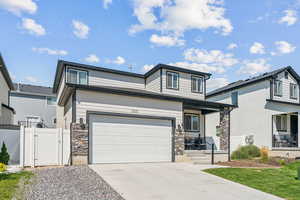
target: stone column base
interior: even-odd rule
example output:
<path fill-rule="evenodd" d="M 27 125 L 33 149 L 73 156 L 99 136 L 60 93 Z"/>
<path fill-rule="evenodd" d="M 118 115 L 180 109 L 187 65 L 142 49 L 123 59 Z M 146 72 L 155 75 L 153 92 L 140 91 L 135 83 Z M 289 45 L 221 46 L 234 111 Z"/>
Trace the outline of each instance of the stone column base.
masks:
<path fill-rule="evenodd" d="M 88 165 L 88 156 L 82 156 L 78 155 L 76 156 L 72 156 L 72 165 Z"/>

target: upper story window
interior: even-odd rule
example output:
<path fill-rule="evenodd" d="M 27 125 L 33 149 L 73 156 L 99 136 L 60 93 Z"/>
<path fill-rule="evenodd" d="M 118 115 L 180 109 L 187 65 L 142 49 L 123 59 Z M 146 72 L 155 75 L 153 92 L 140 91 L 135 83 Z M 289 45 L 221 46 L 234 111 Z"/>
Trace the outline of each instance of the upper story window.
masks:
<path fill-rule="evenodd" d="M 202 77 L 192 76 L 191 81 L 192 86 L 191 89 L 192 87 L 192 92 L 201 93 L 203 93 L 203 79 Z"/>
<path fill-rule="evenodd" d="M 167 72 L 167 88 L 170 89 L 174 89 L 178 90 L 179 88 L 179 74 L 175 72 Z"/>
<path fill-rule="evenodd" d="M 282 81 L 278 80 L 275 80 L 274 93 L 275 96 L 282 96 Z"/>
<path fill-rule="evenodd" d="M 231 97 L 232 105 L 238 106 L 238 92 L 237 91 L 232 93 L 231 92 Z"/>
<path fill-rule="evenodd" d="M 184 129 L 187 131 L 192 131 L 190 132 L 196 131 L 200 131 L 200 119 L 199 115 L 193 114 L 185 114 L 184 117 Z"/>
<path fill-rule="evenodd" d="M 292 83 L 290 85 L 290 98 L 293 99 L 297 99 L 297 85 Z"/>
<path fill-rule="evenodd" d="M 47 105 L 56 105 L 56 101 L 57 101 L 56 97 L 47 97 Z"/>
<path fill-rule="evenodd" d="M 87 71 L 84 71 L 71 68 L 68 68 L 67 71 L 67 82 L 70 83 L 74 84 L 87 85 Z"/>

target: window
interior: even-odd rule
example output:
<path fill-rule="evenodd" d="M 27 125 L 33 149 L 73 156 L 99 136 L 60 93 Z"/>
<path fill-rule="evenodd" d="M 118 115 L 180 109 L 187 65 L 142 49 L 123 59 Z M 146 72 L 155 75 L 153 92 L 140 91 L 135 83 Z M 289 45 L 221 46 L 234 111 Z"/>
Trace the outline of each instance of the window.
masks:
<path fill-rule="evenodd" d="M 68 67 L 67 74 L 67 82 L 70 83 L 83 85 L 87 85 L 87 71 L 83 71 L 75 69 L 69 68 Z"/>
<path fill-rule="evenodd" d="M 293 99 L 297 99 L 297 85 L 292 83 L 290 85 L 290 98 Z"/>
<path fill-rule="evenodd" d="M 277 115 L 276 118 L 276 125 L 277 131 L 287 131 L 287 115 Z"/>
<path fill-rule="evenodd" d="M 177 89 L 178 91 L 179 87 L 179 74 L 175 72 L 167 72 L 167 88 L 170 89 Z"/>
<path fill-rule="evenodd" d="M 238 106 L 238 92 L 237 91 L 232 93 L 231 94 L 231 99 L 232 105 Z"/>
<path fill-rule="evenodd" d="M 200 120 L 199 115 L 191 114 L 185 114 L 184 117 L 184 127 L 186 131 L 199 131 L 200 129 Z"/>
<path fill-rule="evenodd" d="M 278 80 L 275 80 L 274 95 L 277 96 L 282 96 L 282 81 Z"/>
<path fill-rule="evenodd" d="M 56 97 L 47 97 L 47 105 L 56 105 L 56 101 L 57 101 Z"/>
<path fill-rule="evenodd" d="M 203 93 L 203 78 L 201 77 L 192 76 L 191 80 L 192 88 L 192 92 L 201 93 Z"/>

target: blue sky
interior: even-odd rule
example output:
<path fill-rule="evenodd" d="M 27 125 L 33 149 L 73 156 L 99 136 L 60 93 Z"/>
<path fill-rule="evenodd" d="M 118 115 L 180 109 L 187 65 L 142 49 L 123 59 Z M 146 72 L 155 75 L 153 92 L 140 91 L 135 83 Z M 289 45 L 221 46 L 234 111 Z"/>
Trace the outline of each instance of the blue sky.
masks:
<path fill-rule="evenodd" d="M 143 73 L 158 63 L 171 64 L 190 69 L 213 73 L 212 79 L 208 84 L 209 90 L 234 81 L 258 75 L 267 71 L 290 65 L 299 73 L 300 22 L 299 18 L 300 0 L 254 0 L 250 1 L 232 0 L 91 0 L 50 0 L 0 0 L 0 50 L 11 75 L 16 82 L 52 86 L 57 62 L 60 59 L 133 72 Z"/>

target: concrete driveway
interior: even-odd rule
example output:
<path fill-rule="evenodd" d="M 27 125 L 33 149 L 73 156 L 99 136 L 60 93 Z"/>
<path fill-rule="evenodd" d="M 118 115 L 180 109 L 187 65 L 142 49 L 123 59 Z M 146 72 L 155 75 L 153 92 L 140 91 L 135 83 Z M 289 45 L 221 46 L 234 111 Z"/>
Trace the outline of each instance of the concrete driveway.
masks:
<path fill-rule="evenodd" d="M 156 164 L 153 163 L 149 164 L 115 164 L 91 165 L 90 167 L 96 172 L 122 196 L 127 200 L 177 200 L 190 199 L 213 200 L 279 200 L 280 198 L 274 196 L 227 180 L 202 172 L 202 170 L 208 167 L 208 166 L 195 165 L 187 163 L 162 163 Z"/>

